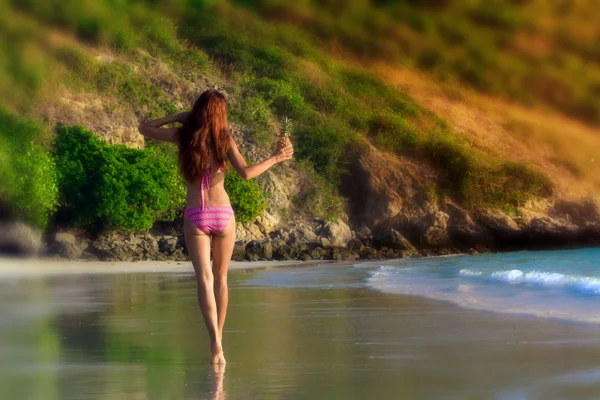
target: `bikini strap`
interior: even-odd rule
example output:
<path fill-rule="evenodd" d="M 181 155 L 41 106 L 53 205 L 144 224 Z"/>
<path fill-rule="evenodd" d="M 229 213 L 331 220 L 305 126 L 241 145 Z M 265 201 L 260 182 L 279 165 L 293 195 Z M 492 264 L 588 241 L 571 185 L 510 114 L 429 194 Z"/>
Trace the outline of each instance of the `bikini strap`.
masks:
<path fill-rule="evenodd" d="M 201 186 L 201 207 L 203 210 L 205 204 L 204 197 L 204 192 L 209 190 L 210 186 L 210 169 L 219 166 L 216 164 L 210 163 L 208 168 L 204 173 L 202 177 Z"/>
<path fill-rule="evenodd" d="M 204 196 L 204 192 L 209 190 L 210 184 L 210 169 L 207 169 L 204 173 L 202 177 L 201 186 L 201 208 L 204 209 L 205 203 Z"/>

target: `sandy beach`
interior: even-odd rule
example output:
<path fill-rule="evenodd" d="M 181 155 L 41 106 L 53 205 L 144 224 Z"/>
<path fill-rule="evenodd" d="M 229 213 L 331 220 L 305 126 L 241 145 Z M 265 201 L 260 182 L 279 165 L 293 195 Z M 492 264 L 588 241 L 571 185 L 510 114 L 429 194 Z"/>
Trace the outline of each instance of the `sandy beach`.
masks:
<path fill-rule="evenodd" d="M 5 259 L 0 266 L 5 277 L 18 275 L 18 267 L 26 279 L 0 279 L 0 360 L 0 398 L 53 399 L 254 399 L 275 398 L 298 399 L 359 399 L 382 398 L 441 399 L 595 399 L 600 392 L 598 326 L 507 315 L 459 308 L 442 302 L 417 297 L 388 294 L 365 288 L 360 279 L 372 265 L 354 268 L 348 264 L 304 265 L 309 268 L 297 268 L 281 263 L 234 263 L 230 277 L 230 307 L 223 339 L 228 363 L 224 370 L 209 367 L 208 340 L 195 297 L 195 280 L 189 263 L 77 264 L 63 263 L 36 267 L 32 260 L 14 264 L 9 275 Z M 37 275 L 36 271 L 47 268 L 53 273 Z"/>
<path fill-rule="evenodd" d="M 35 258 L 0 258 L 0 279 L 4 277 L 30 277 L 61 274 L 104 274 L 166 272 L 193 272 L 192 262 L 176 261 L 139 261 L 133 262 L 81 261 Z M 231 261 L 229 270 L 259 269 L 268 268 L 313 265 L 327 263 L 327 261 L 317 260 L 302 261 L 296 260 L 288 261 Z"/>

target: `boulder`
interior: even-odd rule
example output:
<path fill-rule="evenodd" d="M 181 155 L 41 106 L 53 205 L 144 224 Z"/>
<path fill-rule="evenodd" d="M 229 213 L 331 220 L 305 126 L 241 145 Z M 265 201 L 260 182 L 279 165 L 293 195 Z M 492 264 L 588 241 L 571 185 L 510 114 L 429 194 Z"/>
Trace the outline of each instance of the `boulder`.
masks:
<path fill-rule="evenodd" d="M 348 225 L 342 221 L 340 220 L 334 222 L 330 221 L 326 221 L 323 226 L 322 230 L 321 235 L 329 240 L 332 246 L 341 247 L 345 247 L 350 239 L 352 238 L 352 234 L 350 229 Z"/>
<path fill-rule="evenodd" d="M 489 210 L 480 210 L 474 214 L 478 221 L 484 226 L 497 233 L 504 234 L 510 234 L 519 231 L 519 227 L 516 223 L 511 217 L 500 211 L 491 209 Z"/>
<path fill-rule="evenodd" d="M 161 237 L 158 241 L 158 250 L 162 253 L 167 253 L 169 254 L 173 252 L 177 247 L 178 242 L 178 238 L 174 236 L 168 235 L 166 235 Z"/>
<path fill-rule="evenodd" d="M 388 228 L 381 231 L 374 237 L 374 242 L 383 249 L 385 247 L 400 250 L 405 250 L 414 251 L 415 249 L 413 245 L 401 234 L 395 229 Z"/>
<path fill-rule="evenodd" d="M 20 222 L 7 222 L 0 222 L 0 254 L 5 254 L 30 257 L 39 255 L 43 247 L 42 240 L 42 235 L 40 231 L 30 226 Z"/>
<path fill-rule="evenodd" d="M 237 242 L 235 243 L 232 255 L 232 260 L 237 261 L 242 261 L 244 260 L 245 250 L 245 245 L 241 242 Z"/>
<path fill-rule="evenodd" d="M 288 244 L 291 245 L 307 243 L 316 242 L 318 241 L 317 237 L 310 226 L 303 224 L 295 227 L 290 231 L 289 236 Z"/>
<path fill-rule="evenodd" d="M 358 238 L 352 238 L 348 241 L 347 245 L 347 249 L 355 251 L 360 252 L 363 250 L 364 246 L 362 241 Z"/>
<path fill-rule="evenodd" d="M 317 247 L 309 251 L 309 253 L 311 258 L 314 259 L 322 259 L 326 256 L 327 252 L 324 248 L 320 247 Z"/>
<path fill-rule="evenodd" d="M 273 258 L 273 247 L 270 241 L 262 241 L 254 240 L 246 244 L 245 251 L 246 257 L 252 260 L 256 258 L 266 260 Z"/>
<path fill-rule="evenodd" d="M 67 232 L 57 232 L 49 236 L 50 238 L 48 248 L 48 254 L 57 255 L 63 258 L 70 259 L 76 259 L 81 257 L 84 249 L 80 242 L 78 245 L 75 235 Z"/>

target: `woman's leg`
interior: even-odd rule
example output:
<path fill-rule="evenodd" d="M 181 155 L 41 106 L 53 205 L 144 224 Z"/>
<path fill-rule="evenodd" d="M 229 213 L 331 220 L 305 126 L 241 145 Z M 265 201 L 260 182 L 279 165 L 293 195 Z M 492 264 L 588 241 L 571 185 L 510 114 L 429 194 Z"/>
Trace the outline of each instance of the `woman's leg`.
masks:
<path fill-rule="evenodd" d="M 184 234 L 188 255 L 193 265 L 196 275 L 198 288 L 197 290 L 198 300 L 201 310 L 211 341 L 212 358 L 211 363 L 218 363 L 224 361 L 220 336 L 218 326 L 217 308 L 213 291 L 214 279 L 210 262 L 210 237 L 196 227 L 188 218 L 184 218 Z"/>
<path fill-rule="evenodd" d="M 227 272 L 231 259 L 235 242 L 235 217 L 232 216 L 225 229 L 221 234 L 213 236 L 212 253 L 213 251 L 213 264 L 212 268 L 214 279 L 214 293 L 216 301 L 218 318 L 218 328 L 219 336 L 222 340 L 222 333 L 227 311 L 228 300 Z"/>

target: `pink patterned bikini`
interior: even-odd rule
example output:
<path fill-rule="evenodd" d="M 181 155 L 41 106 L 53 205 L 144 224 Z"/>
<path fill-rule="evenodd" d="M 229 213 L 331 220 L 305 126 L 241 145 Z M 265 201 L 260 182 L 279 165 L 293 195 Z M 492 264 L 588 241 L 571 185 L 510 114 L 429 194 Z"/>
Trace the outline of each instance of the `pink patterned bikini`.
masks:
<path fill-rule="evenodd" d="M 184 213 L 184 216 L 193 222 L 197 228 L 208 234 L 213 234 L 222 233 L 226 227 L 229 221 L 234 214 L 232 207 L 230 205 L 218 206 L 205 206 L 204 196 L 204 192 L 209 190 L 210 184 L 210 169 L 211 169 L 217 166 L 213 164 L 210 164 L 210 168 L 203 174 L 201 184 L 201 207 L 187 208 Z"/>

